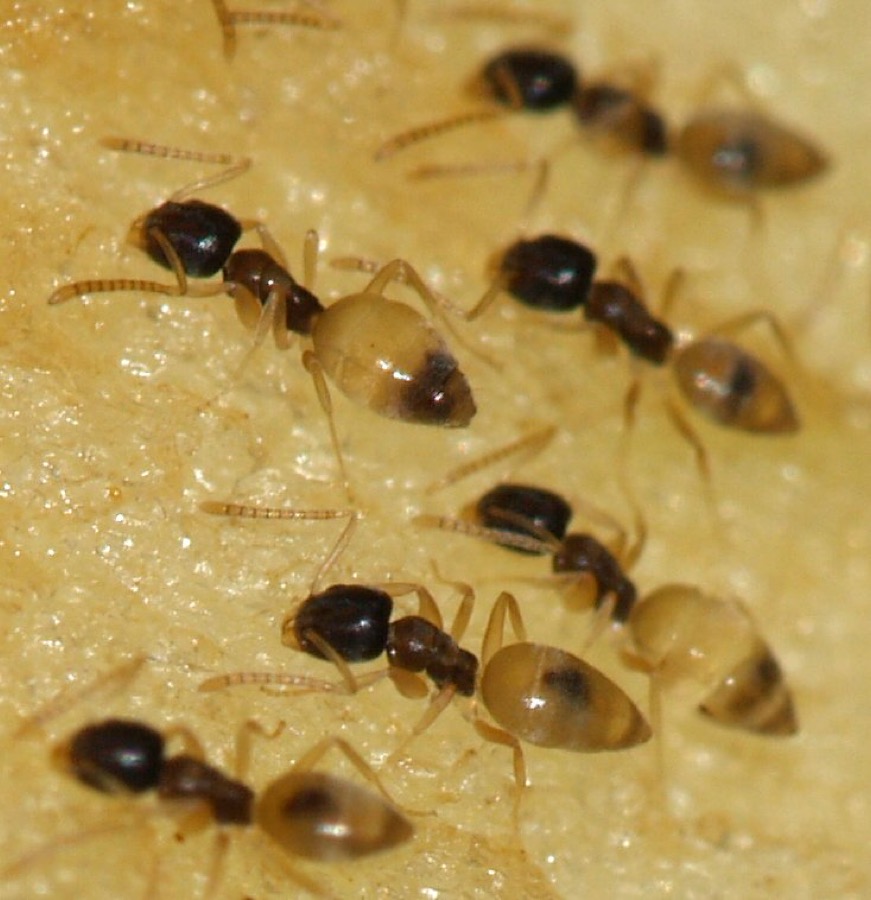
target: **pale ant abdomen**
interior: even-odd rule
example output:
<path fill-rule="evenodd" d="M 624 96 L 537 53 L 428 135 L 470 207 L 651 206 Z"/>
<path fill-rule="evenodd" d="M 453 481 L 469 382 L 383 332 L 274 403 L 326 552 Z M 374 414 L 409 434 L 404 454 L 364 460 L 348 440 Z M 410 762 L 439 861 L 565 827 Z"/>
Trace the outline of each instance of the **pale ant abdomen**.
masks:
<path fill-rule="evenodd" d="M 791 399 L 782 382 L 760 360 L 729 341 L 713 337 L 696 340 L 676 350 L 673 361 L 673 372 L 681 391 L 693 408 L 719 424 L 751 433 L 773 435 L 794 433 L 800 429 L 800 420 Z"/>
<path fill-rule="evenodd" d="M 365 788 L 326 773 L 291 771 L 272 782 L 259 796 L 254 813 L 254 822 L 282 847 L 303 858 L 328 862 L 348 860 L 383 852 L 409 840 L 413 835 L 413 826 L 395 807 Z"/>
<path fill-rule="evenodd" d="M 646 742 L 651 736 L 650 727 L 633 702 L 617 685 L 598 670 L 572 654 L 551 646 L 522 642 L 502 647 L 484 665 L 481 681 L 482 700 L 496 722 L 517 738 L 539 746 L 582 752 L 618 751 Z"/>
<path fill-rule="evenodd" d="M 420 314 L 410 307 L 371 293 L 360 293 L 340 299 L 315 318 L 311 336 L 315 354 L 320 364 L 346 396 L 387 417 L 420 424 L 454 427 L 466 427 L 477 412 L 469 385 L 456 360 L 439 334 Z"/>
<path fill-rule="evenodd" d="M 789 736 L 799 731 L 793 700 L 780 666 L 749 613 L 740 602 L 708 595 L 690 585 L 670 584 L 653 591 L 638 603 L 629 618 L 628 629 L 633 648 L 626 654 L 629 664 L 650 673 L 654 685 L 668 686 L 673 683 L 691 679 L 707 687 L 708 692 L 699 705 L 699 711 L 721 724 L 767 736 Z"/>
<path fill-rule="evenodd" d="M 736 110 L 713 110 L 697 114 L 680 130 L 675 142 L 675 152 L 685 166 L 705 185 L 722 193 L 740 196 L 761 189 L 784 188 L 800 184 L 821 175 L 829 166 L 828 157 L 808 139 L 775 120 L 755 112 Z"/>

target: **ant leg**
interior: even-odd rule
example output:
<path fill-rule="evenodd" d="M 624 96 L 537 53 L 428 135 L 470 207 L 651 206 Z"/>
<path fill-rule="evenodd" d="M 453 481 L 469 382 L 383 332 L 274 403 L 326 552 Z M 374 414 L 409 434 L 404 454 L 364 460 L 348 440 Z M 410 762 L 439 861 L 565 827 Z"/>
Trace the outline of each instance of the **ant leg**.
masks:
<path fill-rule="evenodd" d="M 310 291 L 314 291 L 317 273 L 317 269 L 319 253 L 319 236 L 317 231 L 313 229 L 309 229 L 306 233 L 304 242 L 303 255 L 304 273 L 303 287 Z"/>
<path fill-rule="evenodd" d="M 414 593 L 418 598 L 418 616 L 428 621 L 441 631 L 443 627 L 443 621 L 441 613 L 430 591 L 421 585 L 412 583 L 389 582 L 375 586 L 389 594 L 392 598 Z"/>
<path fill-rule="evenodd" d="M 387 765 L 397 761 L 411 742 L 425 732 L 438 718 L 447 707 L 456 694 L 456 685 L 448 685 L 440 690 L 432 700 L 424 713 L 416 723 L 412 729 L 401 741 L 397 747 L 390 755 L 386 761 Z"/>
<path fill-rule="evenodd" d="M 481 665 L 484 669 L 496 653 L 501 649 L 503 642 L 506 612 L 508 613 L 516 639 L 520 642 L 525 642 L 527 637 L 525 628 L 516 598 L 510 593 L 503 591 L 498 597 L 492 608 L 482 643 Z"/>
<path fill-rule="evenodd" d="M 527 785 L 527 776 L 524 753 L 519 740 L 508 732 L 489 723 L 484 721 L 476 716 L 473 721 L 474 728 L 484 740 L 509 747 L 513 754 L 513 766 L 515 785 L 515 793 L 513 807 L 513 819 L 515 830 L 519 837 L 520 827 L 520 810 L 523 793 Z"/>
<path fill-rule="evenodd" d="M 120 831 L 129 831 L 136 830 L 147 831 L 152 856 L 151 873 L 149 880 L 149 891 L 145 896 L 157 896 L 153 889 L 157 882 L 156 874 L 159 864 L 159 860 L 154 842 L 155 836 L 152 828 L 147 828 L 147 822 L 129 823 L 117 821 L 80 830 L 53 838 L 50 843 L 37 847 L 0 869 L 0 878 L 4 883 L 18 879 L 36 864 L 40 864 L 66 849 L 92 839 L 116 834 Z M 32 896 L 22 894 L 19 896 Z"/>
<path fill-rule="evenodd" d="M 709 104 L 712 97 L 724 86 L 732 89 L 741 99 L 745 103 L 756 112 L 761 112 L 763 107 L 757 95 L 750 90 L 743 69 L 734 62 L 724 62 L 714 67 L 701 83 L 696 93 L 694 107 L 701 108 Z"/>
<path fill-rule="evenodd" d="M 330 393 L 322 367 L 315 354 L 307 349 L 303 354 L 302 361 L 304 366 L 311 376 L 323 411 L 328 421 L 330 436 L 342 483 L 348 498 L 353 503 L 353 497 L 335 423 Z"/>
<path fill-rule="evenodd" d="M 317 764 L 333 747 L 343 754 L 364 778 L 368 781 L 394 806 L 400 806 L 386 789 L 375 771 L 351 745 L 345 740 L 336 736 L 332 736 L 322 740 L 297 760 L 293 767 L 293 772 L 304 772 L 311 771 Z"/>
<path fill-rule="evenodd" d="M 284 731 L 287 724 L 282 720 L 271 730 L 266 729 L 261 723 L 253 719 L 248 719 L 239 726 L 236 735 L 233 772 L 236 779 L 241 780 L 247 779 L 252 753 L 252 735 L 271 740 L 278 738 Z"/>
<path fill-rule="evenodd" d="M 672 317 L 674 306 L 677 301 L 683 293 L 686 280 L 686 272 L 682 267 L 677 267 L 670 272 L 668 277 L 662 290 L 659 304 L 658 315 L 661 320 L 668 321 Z"/>
<path fill-rule="evenodd" d="M 206 755 L 201 742 L 191 730 L 186 726 L 179 724 L 174 724 L 167 727 L 163 733 L 167 742 L 174 738 L 179 738 L 182 742 L 186 754 L 200 761 L 206 761 Z"/>
<path fill-rule="evenodd" d="M 235 26 L 231 18 L 231 14 L 223 0 L 212 0 L 213 7 L 221 29 L 223 38 L 223 52 L 226 59 L 231 60 L 235 54 L 236 46 L 236 35 Z"/>
<path fill-rule="evenodd" d="M 759 323 L 767 325 L 788 361 L 793 365 L 797 365 L 796 357 L 790 340 L 779 319 L 771 312 L 764 310 L 753 310 L 730 319 L 720 324 L 708 334 L 713 335 L 719 335 L 738 332 Z"/>
<path fill-rule="evenodd" d="M 288 268 L 286 257 L 282 248 L 271 232 L 265 224 L 259 220 L 248 219 L 238 221 L 244 231 L 255 230 L 263 248 L 280 266 L 286 269 Z"/>
<path fill-rule="evenodd" d="M 696 460 L 696 465 L 704 485 L 706 502 L 715 518 L 717 514 L 717 504 L 709 461 L 707 452 L 698 434 L 673 401 L 669 398 L 665 402 L 666 410 L 675 428 L 682 438 L 690 445 L 694 452 Z"/>
<path fill-rule="evenodd" d="M 452 582 L 461 594 L 461 600 L 454 617 L 449 633 L 455 642 L 459 644 L 463 637 L 467 628 L 473 612 L 475 601 L 475 595 L 473 590 L 470 585 L 459 582 Z"/>

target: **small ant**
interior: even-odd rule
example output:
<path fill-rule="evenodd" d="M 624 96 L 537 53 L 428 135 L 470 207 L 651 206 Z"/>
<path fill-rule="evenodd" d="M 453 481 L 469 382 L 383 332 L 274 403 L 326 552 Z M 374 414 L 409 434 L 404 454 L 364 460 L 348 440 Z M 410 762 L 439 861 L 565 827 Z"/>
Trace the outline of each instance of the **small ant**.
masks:
<path fill-rule="evenodd" d="M 504 483 L 486 492 L 473 506 L 473 521 L 427 515 L 418 516 L 414 521 L 418 524 L 482 538 L 507 548 L 530 554 L 551 556 L 552 571 L 565 577 L 571 586 L 578 589 L 585 605 L 589 603 L 605 617 L 617 624 L 625 622 L 637 600 L 637 589 L 625 573 L 639 557 L 646 540 L 646 527 L 637 516 L 637 536 L 631 547 L 622 547 L 626 536 L 621 534 L 621 549 L 616 555 L 594 536 L 586 533 L 565 533 L 573 511 L 566 500 L 558 494 L 543 488 L 520 484 Z M 590 514 L 605 516 L 590 508 Z M 617 526 L 606 516 L 611 525 Z"/>
<path fill-rule="evenodd" d="M 86 786 L 109 794 L 139 794 L 153 790 L 161 801 L 193 802 L 218 825 L 257 826 L 290 856 L 323 861 L 349 860 L 390 849 L 412 838 L 413 826 L 394 804 L 375 773 L 348 743 L 338 738 L 325 739 L 303 755 L 289 771 L 272 782 L 258 795 L 244 782 L 228 776 L 203 760 L 198 740 L 183 727 L 174 727 L 163 734 L 150 726 L 134 720 L 108 719 L 80 729 L 53 751 L 54 762 Z M 333 746 L 340 750 L 366 778 L 376 785 L 383 797 L 337 776 L 311 771 Z M 177 735 L 183 739 L 189 751 L 167 757 L 166 738 Z M 318 884 L 289 868 L 289 875 L 314 894 L 323 893 Z M 13 865 L 5 874 L 13 874 L 32 860 L 32 855 Z"/>
<path fill-rule="evenodd" d="M 800 427 L 799 417 L 783 383 L 761 360 L 718 334 L 762 322 L 767 323 L 789 356 L 789 343 L 773 315 L 762 311 L 749 312 L 724 323 L 707 336 L 679 344 L 672 330 L 646 307 L 640 282 L 631 263 L 625 257 L 616 264 L 625 276 L 623 280 L 595 279 L 596 257 L 582 244 L 561 236 L 543 235 L 536 238 L 518 240 L 501 255 L 497 277 L 506 291 L 529 307 L 553 311 L 568 311 L 582 307 L 585 320 L 617 337 L 633 356 L 660 367 L 669 365 L 681 394 L 692 407 L 722 426 L 757 434 L 776 435 L 795 433 Z M 676 409 L 668 407 L 678 427 L 695 448 L 701 469 L 707 474 L 704 452 L 689 425 L 685 424 Z M 630 422 L 638 394 L 637 382 L 627 396 L 626 419 Z M 679 282 L 673 279 L 665 293 L 666 304 L 672 299 Z"/>
<path fill-rule="evenodd" d="M 337 584 L 309 596 L 283 621 L 281 641 L 284 645 L 334 663 L 343 678 L 339 684 L 289 674 L 273 673 L 236 673 L 208 679 L 200 685 L 200 690 L 208 691 L 239 684 L 275 684 L 330 691 L 341 689 L 353 694 L 387 674 L 403 691 L 419 693 L 420 680 L 416 673 L 424 672 L 439 690 L 413 735 L 424 731 L 447 706 L 455 695 L 469 696 L 474 695 L 478 662 L 473 654 L 458 645 L 471 615 L 472 597 L 470 589 L 461 585 L 463 598 L 449 633 L 444 631 L 442 617 L 431 594 L 420 585 L 391 584 L 380 588 L 359 585 Z M 418 595 L 418 613 L 392 620 L 393 598 L 411 592 Z M 358 679 L 347 664 L 373 660 L 386 653 L 389 670 L 370 673 Z M 413 673 L 415 677 L 407 682 L 407 673 Z"/>
<path fill-rule="evenodd" d="M 474 726 L 486 740 L 509 746 L 513 751 L 516 788 L 515 818 L 527 779 L 521 740 L 538 746 L 580 752 L 620 751 L 648 741 L 653 732 L 638 708 L 619 686 L 597 669 L 574 655 L 556 647 L 528 642 L 519 606 L 514 596 L 504 591 L 494 603 L 482 644 L 480 690 L 482 702 L 499 727 L 495 727 L 475 716 Z M 503 646 L 506 612 L 510 618 L 517 642 Z"/>
<path fill-rule="evenodd" d="M 271 330 L 277 348 L 287 349 L 291 332 L 311 339 L 311 349 L 304 350 L 302 361 L 314 382 L 320 403 L 328 419 L 333 447 L 346 486 L 348 482 L 332 412 L 327 375 L 348 398 L 383 416 L 412 423 L 451 427 L 466 427 L 477 411 L 468 382 L 444 340 L 430 323 L 413 308 L 383 296 L 392 281 L 406 282 L 420 297 L 434 316 L 444 316 L 437 299 L 414 268 L 404 260 L 396 259 L 381 268 L 361 292 L 346 295 L 325 308 L 312 290 L 317 267 L 318 235 L 311 229 L 305 239 L 303 285 L 288 272 L 283 252 L 264 227 L 258 228 L 265 249 L 235 250 L 223 263 L 223 280 L 217 284 L 190 286 L 185 269 L 200 260 L 201 239 L 188 242 L 168 235 L 165 219 L 146 228 L 147 216 L 133 228 L 154 239 L 177 277 L 174 285 L 131 279 L 101 279 L 76 282 L 58 288 L 47 300 L 52 306 L 92 292 L 141 291 L 173 296 L 205 297 L 225 293 L 233 298 L 240 321 L 255 332 L 254 347 L 259 346 Z M 214 220 L 209 216 L 208 232 Z"/>
<path fill-rule="evenodd" d="M 779 664 L 744 605 L 739 602 L 708 595 L 689 585 L 669 584 L 645 596 L 633 609 L 626 625 L 631 645 L 624 650 L 624 658 L 630 666 L 648 673 L 651 678 L 651 701 L 654 723 L 659 719 L 659 688 L 690 678 L 714 689 L 699 704 L 699 711 L 720 724 L 767 736 L 788 736 L 796 734 L 799 728 L 792 697 Z"/>

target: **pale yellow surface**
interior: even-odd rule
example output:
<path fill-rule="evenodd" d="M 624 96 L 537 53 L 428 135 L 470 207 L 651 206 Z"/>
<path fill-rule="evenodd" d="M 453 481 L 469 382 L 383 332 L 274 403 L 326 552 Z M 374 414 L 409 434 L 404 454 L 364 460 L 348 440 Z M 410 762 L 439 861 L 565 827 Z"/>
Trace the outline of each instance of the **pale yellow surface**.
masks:
<path fill-rule="evenodd" d="M 343 505 L 323 418 L 296 348 L 283 355 L 264 347 L 238 384 L 230 380 L 248 345 L 229 302 L 108 294 L 50 309 L 44 301 L 56 285 L 78 277 L 164 274 L 123 241 L 130 220 L 206 169 L 104 151 L 97 140 L 115 134 L 251 155 L 252 173 L 208 194 L 240 214 L 264 219 L 297 266 L 304 230 L 319 228 L 326 256 L 406 257 L 456 302 L 471 303 L 483 288 L 487 255 L 515 236 L 530 184 L 525 176 L 410 184 L 402 173 L 424 160 L 518 159 L 560 145 L 572 129 L 564 116 L 484 125 L 375 165 L 372 150 L 395 130 L 465 106 L 458 88 L 481 57 L 511 42 L 542 38 L 542 31 L 504 23 L 470 24 L 443 14 L 444 4 L 410 0 L 405 31 L 393 49 L 394 5 L 334 1 L 342 32 L 242 31 L 235 61 L 227 64 L 208 0 L 55 4 L 7 0 L 0 17 L 0 123 L 2 234 L 0 245 L 0 512 L 2 516 L 0 866 L 77 831 L 142 822 L 138 807 L 89 793 L 49 767 L 48 745 L 87 721 L 108 713 L 190 725 L 216 761 L 230 761 L 236 729 L 246 717 L 289 724 L 285 735 L 256 747 L 248 778 L 262 786 L 325 734 L 342 734 L 377 766 L 424 708 L 383 684 L 358 696 L 281 699 L 250 688 L 204 696 L 195 687 L 208 675 L 242 669 L 283 669 L 331 678 L 330 668 L 281 647 L 278 627 L 293 598 L 303 594 L 337 530 L 336 524 L 245 522 L 207 517 L 196 506 L 207 497 L 326 509 Z M 651 540 L 634 574 L 642 590 L 677 580 L 745 598 L 794 686 L 802 730 L 796 739 L 772 742 L 726 731 L 697 718 L 691 692 L 667 698 L 666 754 L 673 823 L 664 817 L 652 747 L 598 757 L 529 749 L 521 854 L 512 842 L 510 753 L 482 742 L 454 707 L 383 778 L 401 803 L 436 814 L 417 820 L 417 838 L 398 852 L 356 865 L 299 867 L 338 896 L 463 897 L 835 897 L 870 897 L 871 661 L 867 604 L 871 589 L 871 365 L 866 224 L 870 210 L 867 5 L 859 0 L 752 2 L 592 0 L 579 4 L 551 2 L 547 9 L 578 17 L 564 45 L 588 72 L 658 64 L 657 100 L 679 121 L 718 64 L 736 64 L 765 105 L 817 136 L 835 160 L 832 173 L 812 187 L 766 200 L 764 228 L 753 230 L 746 209 L 714 203 L 668 163 L 649 167 L 625 217 L 612 224 L 631 168 L 580 143 L 555 163 L 551 189 L 529 229 L 561 230 L 589 240 L 607 257 L 629 252 L 655 291 L 675 265 L 689 272 L 687 299 L 675 312 L 680 325 L 698 332 L 738 311 L 765 306 L 791 323 L 812 302 L 814 314 L 793 337 L 804 371 L 788 376 L 805 424 L 796 438 L 769 440 L 728 433 L 695 420 L 711 456 L 722 527 L 714 525 L 688 450 L 663 416 L 654 379 L 648 379 L 629 467 L 650 526 Z M 517 590 L 533 638 L 578 650 L 590 624 L 550 590 L 508 580 L 545 571 L 547 563 L 408 524 L 417 511 L 450 513 L 508 471 L 501 466 L 431 498 L 422 489 L 452 466 L 543 423 L 560 426 L 555 444 L 516 473 L 629 517 L 615 478 L 626 362 L 595 357 L 588 336 L 558 333 L 506 304 L 464 333 L 507 363 L 502 375 L 461 350 L 480 410 L 467 432 L 439 431 L 390 423 L 335 396 L 337 420 L 364 520 L 331 579 L 432 581 L 431 557 L 448 577 L 471 581 L 479 599 L 466 643 L 477 650 L 486 614 L 499 589 Z M 42 855 L 0 890 L 1 896 L 141 897 L 159 859 L 159 896 L 188 897 L 201 887 L 209 866 L 211 832 L 177 843 L 165 818 Z M 244 832 L 233 839 L 220 896 L 288 896 L 295 893 L 266 839 Z M 140 653 L 150 660 L 134 682 L 68 709 L 38 736 L 12 737 L 20 718 Z M 645 679 L 625 671 L 607 638 L 590 656 L 643 704 Z M 318 287 L 329 297 L 354 290 L 361 277 L 322 268 Z M 782 372 L 790 370 L 765 335 L 746 338 Z M 434 586 L 451 615 L 450 591 Z"/>

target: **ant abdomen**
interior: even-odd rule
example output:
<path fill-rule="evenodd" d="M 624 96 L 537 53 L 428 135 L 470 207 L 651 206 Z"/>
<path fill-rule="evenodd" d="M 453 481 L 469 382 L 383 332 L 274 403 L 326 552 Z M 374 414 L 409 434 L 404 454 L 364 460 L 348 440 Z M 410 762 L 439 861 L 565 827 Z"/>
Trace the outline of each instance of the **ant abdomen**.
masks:
<path fill-rule="evenodd" d="M 685 165 L 709 187 L 727 194 L 740 195 L 759 189 L 783 188 L 802 183 L 823 173 L 829 166 L 827 157 L 809 140 L 783 125 L 757 113 L 735 110 L 713 110 L 696 115 L 681 131 L 676 140 L 676 152 Z"/>
<path fill-rule="evenodd" d="M 413 834 L 413 826 L 401 813 L 379 796 L 357 785 L 324 773 L 291 771 L 271 783 L 259 796 L 255 811 L 255 822 L 281 846 L 291 848 L 293 855 L 324 861 L 341 861 L 387 850 L 410 839 Z"/>
<path fill-rule="evenodd" d="M 728 341 L 712 337 L 697 340 L 676 351 L 673 363 L 674 374 L 681 391 L 693 407 L 721 425 L 759 434 L 786 434 L 796 432 L 800 427 L 800 420 L 788 393 L 779 379 L 759 360 Z"/>
<path fill-rule="evenodd" d="M 749 613 L 740 602 L 709 595 L 690 585 L 668 584 L 650 593 L 637 604 L 628 622 L 633 648 L 628 657 L 630 663 L 666 685 L 691 678 L 709 689 L 698 707 L 699 711 L 723 725 L 767 736 L 787 736 L 797 733 L 798 723 L 791 695 L 780 666 Z"/>
<path fill-rule="evenodd" d="M 410 307 L 369 292 L 341 298 L 315 319 L 312 340 L 317 360 L 347 397 L 389 418 L 421 424 L 455 427 L 466 427 L 477 411 L 469 385 L 456 360 L 439 334 L 422 316 Z"/>
<path fill-rule="evenodd" d="M 615 751 L 628 748 L 647 741 L 651 736 L 650 727 L 631 699 L 612 681 L 596 669 L 572 654 L 551 646 L 523 642 L 501 647 L 485 665 L 481 681 L 481 694 L 486 707 L 498 724 L 517 737 L 535 745 L 584 752 Z"/>

